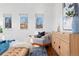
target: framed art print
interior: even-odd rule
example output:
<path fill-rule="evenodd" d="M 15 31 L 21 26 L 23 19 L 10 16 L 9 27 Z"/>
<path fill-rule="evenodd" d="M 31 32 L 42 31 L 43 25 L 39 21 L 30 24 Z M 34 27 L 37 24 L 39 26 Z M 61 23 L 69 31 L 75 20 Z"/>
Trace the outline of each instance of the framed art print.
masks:
<path fill-rule="evenodd" d="M 66 31 L 72 31 L 72 24 L 74 13 L 75 9 L 74 11 L 74 4 L 72 3 L 63 3 L 63 17 L 62 22 L 63 30 Z"/>
<path fill-rule="evenodd" d="M 38 29 L 43 28 L 43 23 L 44 19 L 43 15 L 37 14 L 36 17 L 36 28 Z"/>
<path fill-rule="evenodd" d="M 28 27 L 28 16 L 26 15 L 20 15 L 20 29 L 27 29 Z"/>
<path fill-rule="evenodd" d="M 64 17 L 63 22 L 63 30 L 70 31 L 72 31 L 72 23 L 73 17 Z"/>
<path fill-rule="evenodd" d="M 7 29 L 12 28 L 12 16 L 10 15 L 5 15 L 4 18 L 4 27 L 7 28 Z"/>

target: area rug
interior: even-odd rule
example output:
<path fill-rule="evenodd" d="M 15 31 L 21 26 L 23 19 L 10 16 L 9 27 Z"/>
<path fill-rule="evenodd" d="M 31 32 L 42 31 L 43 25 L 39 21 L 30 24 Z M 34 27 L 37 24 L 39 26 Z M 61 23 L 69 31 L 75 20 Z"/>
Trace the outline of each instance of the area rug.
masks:
<path fill-rule="evenodd" d="M 32 53 L 31 51 L 30 56 L 47 56 L 47 52 L 45 48 L 46 47 L 33 47 L 32 49 Z"/>

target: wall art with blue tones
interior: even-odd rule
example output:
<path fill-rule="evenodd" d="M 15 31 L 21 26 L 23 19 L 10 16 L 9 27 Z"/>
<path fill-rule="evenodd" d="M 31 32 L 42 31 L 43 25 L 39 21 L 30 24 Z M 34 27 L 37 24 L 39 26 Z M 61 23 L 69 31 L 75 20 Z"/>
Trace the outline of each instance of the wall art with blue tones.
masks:
<path fill-rule="evenodd" d="M 20 15 L 20 29 L 27 29 L 28 27 L 28 16 L 26 15 Z"/>
<path fill-rule="evenodd" d="M 74 5 L 76 4 L 73 3 L 64 3 L 63 6 L 63 15 L 62 26 L 64 31 L 72 31 L 72 24 L 73 18 L 75 15 L 75 9 Z"/>
<path fill-rule="evenodd" d="M 43 28 L 43 24 L 44 18 L 42 15 L 37 15 L 36 18 L 36 28 L 38 29 Z"/>
<path fill-rule="evenodd" d="M 8 15 L 5 15 L 4 18 L 4 24 L 5 26 L 4 27 L 8 29 L 8 28 L 12 28 L 12 16 Z"/>
<path fill-rule="evenodd" d="M 63 30 L 68 31 L 72 31 L 72 25 L 73 17 L 69 17 L 65 16 L 63 20 Z"/>

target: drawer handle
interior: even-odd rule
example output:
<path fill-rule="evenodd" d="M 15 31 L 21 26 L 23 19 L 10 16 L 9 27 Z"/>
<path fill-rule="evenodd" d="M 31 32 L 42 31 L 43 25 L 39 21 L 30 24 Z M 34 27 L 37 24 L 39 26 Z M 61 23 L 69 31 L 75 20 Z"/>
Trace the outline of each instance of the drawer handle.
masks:
<path fill-rule="evenodd" d="M 64 31 L 63 34 L 65 34 Z"/>
<path fill-rule="evenodd" d="M 54 43 L 55 45 L 55 42 Z"/>
<path fill-rule="evenodd" d="M 60 45 L 58 48 L 60 49 Z"/>

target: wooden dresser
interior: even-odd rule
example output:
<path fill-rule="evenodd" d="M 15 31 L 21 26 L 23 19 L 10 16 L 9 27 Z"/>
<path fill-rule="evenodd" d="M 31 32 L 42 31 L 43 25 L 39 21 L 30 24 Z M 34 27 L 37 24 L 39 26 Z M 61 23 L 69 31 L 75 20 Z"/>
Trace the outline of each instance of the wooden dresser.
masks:
<path fill-rule="evenodd" d="M 52 46 L 57 53 L 58 55 L 63 56 L 71 56 L 69 55 L 74 56 L 79 56 L 79 34 L 75 33 L 71 34 L 73 33 L 63 32 L 53 32 L 52 35 Z"/>

